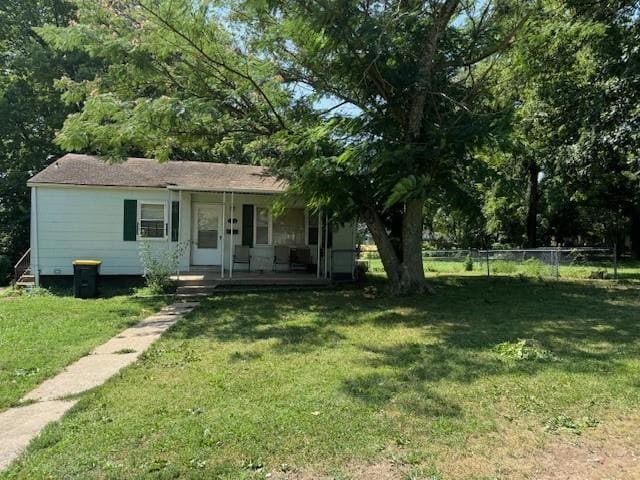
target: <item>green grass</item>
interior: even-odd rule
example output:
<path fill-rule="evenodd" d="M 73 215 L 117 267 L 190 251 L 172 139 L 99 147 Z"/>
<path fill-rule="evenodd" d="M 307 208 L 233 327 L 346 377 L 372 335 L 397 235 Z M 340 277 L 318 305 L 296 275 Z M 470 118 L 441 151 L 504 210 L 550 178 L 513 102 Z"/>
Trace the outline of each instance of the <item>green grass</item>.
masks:
<path fill-rule="evenodd" d="M 140 361 L 103 386 L 86 394 L 62 422 L 48 426 L 18 463 L 5 472 L 4 478 L 265 478 L 266 473 L 297 469 L 313 478 L 325 473 L 335 478 L 348 478 L 354 468 L 374 461 L 403 465 L 408 478 L 517 478 L 500 462 L 518 462 L 532 450 L 557 438 L 597 432 L 635 413 L 640 405 L 640 296 L 636 288 L 605 283 L 550 282 L 507 278 L 440 278 L 433 280 L 435 296 L 391 298 L 366 290 L 229 295 L 211 298 L 169 331 Z"/>
<path fill-rule="evenodd" d="M 54 375 L 75 360 L 89 353 L 91 349 L 161 306 L 162 299 L 138 299 L 124 295 L 92 300 L 80 300 L 67 295 L 51 295 L 43 291 L 33 295 L 18 295 L 6 289 L 0 298 L 0 410 L 16 404 L 23 395 L 45 379 Z"/>
<path fill-rule="evenodd" d="M 549 278 L 554 277 L 555 273 L 550 266 L 538 261 L 518 262 L 493 258 L 490 262 L 490 272 L 492 276 L 517 276 Z M 474 262 L 473 271 L 465 271 L 464 264 L 464 256 L 456 260 L 442 260 L 424 259 L 423 263 L 425 272 L 428 277 L 443 275 L 448 276 L 452 275 L 463 276 L 487 276 L 486 263 Z M 604 263 L 561 265 L 559 273 L 561 278 L 568 279 L 589 279 L 593 273 L 603 271 L 608 279 L 612 279 L 614 273 L 613 262 Z M 640 280 L 640 261 L 624 260 L 618 264 L 618 278 L 626 280 Z M 384 269 L 379 258 L 368 258 L 369 268 L 372 274 L 384 277 Z"/>

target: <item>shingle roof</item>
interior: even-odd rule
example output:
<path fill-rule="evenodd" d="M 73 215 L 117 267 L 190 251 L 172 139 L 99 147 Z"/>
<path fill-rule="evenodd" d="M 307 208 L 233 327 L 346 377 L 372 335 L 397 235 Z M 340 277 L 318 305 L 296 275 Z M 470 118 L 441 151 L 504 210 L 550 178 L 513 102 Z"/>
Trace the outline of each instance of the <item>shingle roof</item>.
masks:
<path fill-rule="evenodd" d="M 75 154 L 67 154 L 50 165 L 29 180 L 28 185 L 48 184 L 100 186 L 149 187 L 173 187 L 182 189 L 270 193 L 282 192 L 286 188 L 286 183 L 267 173 L 264 167 L 256 166 L 187 161 L 170 161 L 162 163 L 154 159 L 138 158 L 131 158 L 119 163 L 108 163 L 95 156 Z"/>

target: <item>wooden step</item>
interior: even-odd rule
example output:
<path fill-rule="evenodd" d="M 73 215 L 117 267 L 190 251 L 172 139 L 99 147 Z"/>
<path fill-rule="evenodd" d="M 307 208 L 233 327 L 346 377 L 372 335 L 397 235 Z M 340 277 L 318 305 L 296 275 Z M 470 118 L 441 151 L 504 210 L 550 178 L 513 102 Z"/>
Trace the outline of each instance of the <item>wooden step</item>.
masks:
<path fill-rule="evenodd" d="M 174 280 L 173 282 L 176 286 L 180 287 L 187 286 L 214 286 L 218 284 L 221 280 L 213 279 L 190 279 L 186 279 Z"/>
<path fill-rule="evenodd" d="M 176 291 L 177 294 L 182 296 L 184 295 L 188 296 L 193 295 L 207 295 L 212 293 L 217 287 L 217 285 L 188 285 L 184 286 L 179 286 Z"/>

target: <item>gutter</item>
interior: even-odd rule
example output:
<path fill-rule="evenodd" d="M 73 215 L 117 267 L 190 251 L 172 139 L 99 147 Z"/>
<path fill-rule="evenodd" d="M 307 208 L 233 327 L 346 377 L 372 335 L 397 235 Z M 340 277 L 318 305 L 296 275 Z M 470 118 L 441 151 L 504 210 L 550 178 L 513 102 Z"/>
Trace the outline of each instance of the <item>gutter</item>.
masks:
<path fill-rule="evenodd" d="M 31 247 L 32 253 L 32 268 L 36 287 L 40 286 L 39 250 L 38 245 L 38 219 L 37 196 L 37 188 L 33 185 L 31 192 L 31 227 L 32 243 Z"/>
<path fill-rule="evenodd" d="M 168 185 L 166 188 L 170 190 L 183 191 L 201 192 L 216 193 L 233 193 L 256 194 L 263 194 L 268 195 L 279 194 L 283 194 L 285 190 L 265 189 L 254 189 L 232 188 L 226 187 L 222 189 L 220 188 L 215 188 L 193 187 L 173 185 Z"/>

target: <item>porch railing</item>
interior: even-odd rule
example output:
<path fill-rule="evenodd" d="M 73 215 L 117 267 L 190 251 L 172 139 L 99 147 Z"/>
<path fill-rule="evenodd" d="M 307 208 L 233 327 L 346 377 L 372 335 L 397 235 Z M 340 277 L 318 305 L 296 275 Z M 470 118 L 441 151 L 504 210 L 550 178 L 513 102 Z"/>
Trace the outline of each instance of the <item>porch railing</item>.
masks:
<path fill-rule="evenodd" d="M 31 248 L 29 248 L 22 256 L 14 266 L 14 283 L 18 281 L 24 274 L 28 272 L 30 268 L 31 258 Z"/>

